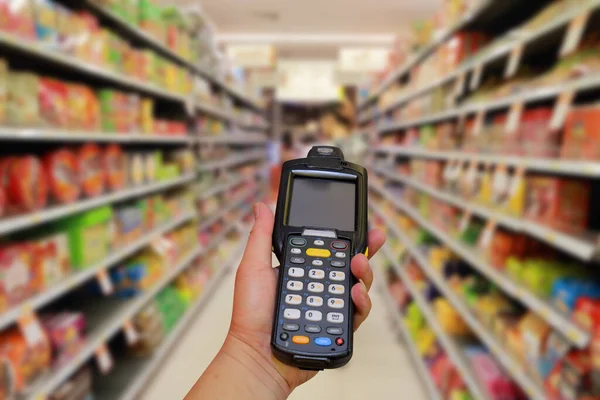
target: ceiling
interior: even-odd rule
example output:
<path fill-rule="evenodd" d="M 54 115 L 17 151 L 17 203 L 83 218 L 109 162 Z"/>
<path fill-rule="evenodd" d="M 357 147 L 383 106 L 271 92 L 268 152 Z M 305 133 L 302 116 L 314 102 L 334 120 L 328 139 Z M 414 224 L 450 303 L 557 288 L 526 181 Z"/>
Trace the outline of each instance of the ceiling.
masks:
<path fill-rule="evenodd" d="M 215 25 L 218 33 L 223 42 L 265 42 L 265 35 L 278 38 L 276 46 L 279 58 L 336 58 L 338 48 L 343 45 L 374 46 L 390 45 L 394 37 L 408 35 L 411 23 L 420 19 L 432 17 L 443 0 L 274 0 L 200 0 L 200 4 Z M 171 0 L 168 4 L 197 5 L 199 1 L 183 0 Z M 303 43 L 302 38 L 310 34 L 310 43 Z"/>

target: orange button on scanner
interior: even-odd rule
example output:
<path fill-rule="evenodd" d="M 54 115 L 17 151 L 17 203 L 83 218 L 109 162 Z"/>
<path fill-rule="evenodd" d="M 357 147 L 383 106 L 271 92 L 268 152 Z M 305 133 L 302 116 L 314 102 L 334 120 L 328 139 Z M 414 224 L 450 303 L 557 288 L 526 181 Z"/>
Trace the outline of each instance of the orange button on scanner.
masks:
<path fill-rule="evenodd" d="M 304 336 L 294 336 L 292 339 L 293 343 L 300 344 L 307 344 L 311 341 L 310 340 L 308 337 Z"/>
<path fill-rule="evenodd" d="M 329 250 L 323 249 L 310 248 L 306 250 L 306 255 L 310 257 L 316 257 L 327 258 L 331 256 L 331 252 Z"/>

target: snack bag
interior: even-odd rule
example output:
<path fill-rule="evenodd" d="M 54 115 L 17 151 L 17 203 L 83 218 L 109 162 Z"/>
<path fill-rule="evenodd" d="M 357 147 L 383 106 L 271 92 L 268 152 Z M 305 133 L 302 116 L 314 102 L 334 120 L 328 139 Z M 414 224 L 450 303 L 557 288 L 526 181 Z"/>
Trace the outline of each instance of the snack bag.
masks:
<path fill-rule="evenodd" d="M 106 177 L 103 167 L 102 152 L 100 148 L 95 144 L 90 143 L 81 147 L 77 153 L 78 169 L 83 192 L 88 197 L 94 197 L 100 195 L 105 191 Z"/>
<path fill-rule="evenodd" d="M 44 47 L 51 49 L 56 49 L 59 43 L 58 26 L 58 15 L 53 1 L 49 0 L 33 0 L 35 23 L 35 29 L 37 40 Z"/>
<path fill-rule="evenodd" d="M 48 78 L 40 78 L 39 98 L 40 116 L 42 124 L 47 127 L 60 128 L 68 128 L 69 124 L 68 93 L 67 85 L 59 81 Z"/>
<path fill-rule="evenodd" d="M 8 67 L 8 63 L 4 60 L 0 58 L 0 124 L 4 124 L 7 119 L 6 110 L 7 112 L 8 92 L 8 76 L 9 72 Z M 0 14 L 2 11 L 0 8 Z"/>
<path fill-rule="evenodd" d="M 26 39 L 35 39 L 35 27 L 33 11 L 32 7 L 29 1 L 23 0 L 0 0 L 0 11 L 5 17 L 0 17 L 0 24 L 2 23 L 2 19 L 4 19 L 4 27 L 0 26 L 0 28 L 21 38 Z"/>
<path fill-rule="evenodd" d="M 48 192 L 48 182 L 41 163 L 39 159 L 33 156 L 24 156 L 20 157 L 9 157 L 0 162 L 0 175 L 4 177 L 8 204 L 11 211 L 19 213 L 36 211 L 44 208 L 47 202 Z"/>
<path fill-rule="evenodd" d="M 107 175 L 107 182 L 110 190 L 116 190 L 121 189 L 126 186 L 128 173 L 127 157 L 119 146 L 114 144 L 109 146 L 105 149 L 103 159 L 104 169 Z"/>
<path fill-rule="evenodd" d="M 60 149 L 46 155 L 44 159 L 44 167 L 46 175 L 48 179 L 50 190 L 50 194 L 55 201 L 62 204 L 72 203 L 78 199 L 81 193 L 81 187 L 78 171 L 77 158 L 74 152 L 68 149 Z"/>
<path fill-rule="evenodd" d="M 8 79 L 8 99 L 6 111 L 7 121 L 10 125 L 22 127 L 31 127 L 38 125 L 40 113 L 38 99 L 38 92 L 40 84 L 38 76 L 32 73 L 26 73 L 10 72 Z"/>

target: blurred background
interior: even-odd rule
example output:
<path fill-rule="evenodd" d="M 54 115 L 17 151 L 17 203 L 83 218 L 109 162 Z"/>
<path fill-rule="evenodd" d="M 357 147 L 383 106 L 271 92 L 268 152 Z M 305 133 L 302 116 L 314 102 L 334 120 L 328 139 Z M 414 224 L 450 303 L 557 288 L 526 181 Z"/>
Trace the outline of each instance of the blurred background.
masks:
<path fill-rule="evenodd" d="M 230 321 L 234 276 L 252 221 L 252 204 L 260 200 L 275 205 L 282 161 L 304 157 L 315 143 L 341 146 L 347 159 L 369 168 L 371 225 L 387 231 L 388 242 L 372 262 L 376 274 L 371 317 L 356 335 L 354 359 L 346 368 L 325 372 L 293 394 L 292 399 L 594 400 L 600 398 L 600 277 L 598 273 L 600 214 L 594 205 L 600 201 L 600 0 L 320 0 L 120 0 L 0 0 L 0 399 L 65 400 L 182 399 L 221 347 Z"/>

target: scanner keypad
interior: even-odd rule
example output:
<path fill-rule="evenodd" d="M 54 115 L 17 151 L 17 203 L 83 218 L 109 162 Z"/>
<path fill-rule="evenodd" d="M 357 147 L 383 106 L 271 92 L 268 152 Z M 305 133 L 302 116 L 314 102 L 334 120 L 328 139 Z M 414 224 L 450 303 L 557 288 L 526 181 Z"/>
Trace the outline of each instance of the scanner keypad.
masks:
<path fill-rule="evenodd" d="M 287 250 L 282 268 L 284 282 L 282 290 L 282 300 L 280 304 L 278 330 L 276 334 L 279 344 L 291 349 L 307 352 L 323 352 L 325 347 L 331 347 L 331 351 L 346 351 L 350 319 L 348 315 L 348 306 L 350 299 L 351 274 L 350 269 L 350 243 L 344 240 L 327 238 L 313 238 L 293 237 L 288 239 Z M 286 332 L 294 332 L 294 335 L 282 335 Z"/>

